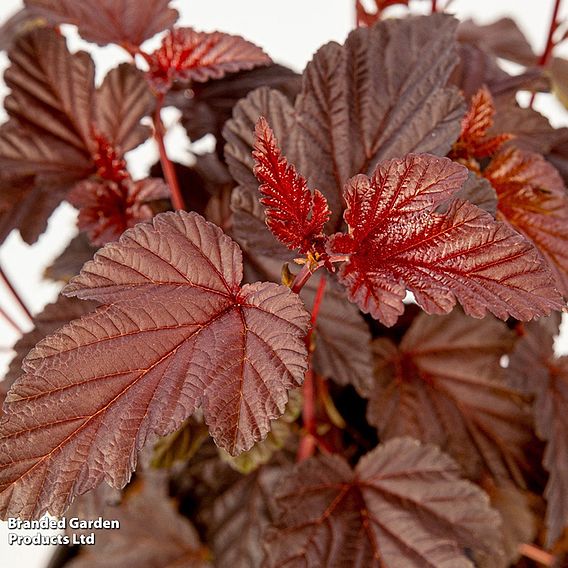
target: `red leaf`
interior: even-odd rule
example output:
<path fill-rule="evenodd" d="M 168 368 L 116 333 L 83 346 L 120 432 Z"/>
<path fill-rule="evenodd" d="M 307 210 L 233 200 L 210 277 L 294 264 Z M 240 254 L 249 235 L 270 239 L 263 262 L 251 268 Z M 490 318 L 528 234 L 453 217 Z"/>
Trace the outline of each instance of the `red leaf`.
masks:
<path fill-rule="evenodd" d="M 549 313 L 553 309 L 562 309 L 561 297 L 554 288 L 551 274 L 532 245 L 508 226 L 497 222 L 487 213 L 467 202 L 454 200 L 445 214 L 432 211 L 461 188 L 467 175 L 466 169 L 450 160 L 427 155 L 410 155 L 403 160 L 392 160 L 379 165 L 371 179 L 361 175 L 354 178 L 346 185 L 344 196 L 348 207 L 344 215 L 350 234 L 336 234 L 330 244 L 330 252 L 348 254 L 350 260 L 341 268 L 340 279 L 348 290 L 350 299 L 358 304 L 361 309 L 387 325 L 393 325 L 403 310 L 403 300 L 407 288 L 414 293 L 417 302 L 429 313 L 441 314 L 449 312 L 458 300 L 468 315 L 479 318 L 490 312 L 504 320 L 510 315 L 522 320 Z"/>
<path fill-rule="evenodd" d="M 148 78 L 156 92 L 166 92 L 175 80 L 204 82 L 209 80 L 222 78 L 226 74 L 269 64 L 271 61 L 261 48 L 245 40 L 241 37 L 218 32 L 198 32 L 190 28 L 177 28 L 169 31 L 162 41 L 161 47 L 147 58 L 149 66 Z"/>
<path fill-rule="evenodd" d="M 121 154 L 133 149 L 150 137 L 149 128 L 140 124 L 141 118 L 150 114 L 154 101 L 143 74 L 132 65 L 124 63 L 109 71 L 95 95 L 94 107 L 95 119 L 99 133 L 115 148 L 119 149 Z"/>
<path fill-rule="evenodd" d="M 25 357 L 36 344 L 47 336 L 52 334 L 70 321 L 93 311 L 98 304 L 94 302 L 80 301 L 74 298 L 67 298 L 61 295 L 56 301 L 46 306 L 33 320 L 34 329 L 21 337 L 13 347 L 16 354 L 10 363 L 7 373 L 0 384 L 5 393 L 22 373 L 22 363 Z"/>
<path fill-rule="evenodd" d="M 119 242 L 104 246 L 67 287 L 66 294 L 108 303 L 92 315 L 77 320 L 40 343 L 29 355 L 24 365 L 26 374 L 17 381 L 9 393 L 0 432 L 0 509 L 3 516 L 40 517 L 46 510 L 60 516 L 75 495 L 92 489 L 104 479 L 115 488 L 125 485 L 135 464 L 137 451 L 156 434 L 165 435 L 180 427 L 184 420 L 200 406 L 214 440 L 233 455 L 248 449 L 269 432 L 270 421 L 283 414 L 288 390 L 301 384 L 307 364 L 304 341 L 309 317 L 298 297 L 286 287 L 264 282 L 239 287 L 242 276 L 242 254 L 236 245 L 216 227 L 194 213 L 180 212 L 157 215 L 151 224 L 141 224 L 125 233 Z M 100 357 L 102 353 L 112 353 L 112 357 Z"/>
<path fill-rule="evenodd" d="M 286 159 L 278 146 L 273 132 L 262 116 L 257 122 L 255 131 L 256 139 L 253 152 L 255 162 L 254 173 L 261 184 L 259 190 L 263 197 L 260 201 L 266 210 L 266 224 L 277 238 L 290 249 L 306 253 L 324 239 L 323 228 L 331 214 L 324 196 L 316 189 L 313 194 L 308 187 L 306 181 Z"/>
<path fill-rule="evenodd" d="M 274 236 L 266 226 L 265 208 L 259 203 L 258 181 L 253 172 L 255 163 L 252 154 L 254 146 L 254 132 L 259 116 L 268 116 L 276 138 L 282 142 L 282 151 L 293 164 L 295 159 L 294 149 L 294 108 L 286 97 L 277 90 L 261 87 L 252 92 L 235 106 L 232 119 L 227 122 L 223 129 L 223 135 L 227 141 L 225 155 L 231 174 L 239 185 L 233 192 L 231 199 L 231 207 L 234 212 L 233 219 L 233 232 L 236 238 L 245 248 L 258 254 L 287 259 L 291 254 Z"/>
<path fill-rule="evenodd" d="M 447 87 L 448 77 L 455 64 L 455 19 L 437 13 L 432 16 L 380 22 L 371 28 L 360 28 L 351 32 L 343 46 L 333 42 L 322 47 L 304 70 L 302 88 L 293 107 L 286 97 L 274 91 L 255 91 L 235 107 L 234 117 L 225 127 L 224 134 L 228 143 L 226 151 L 231 172 L 244 190 L 256 194 L 258 185 L 251 172 L 253 164 L 249 154 L 253 144 L 251 124 L 255 123 L 260 115 L 265 116 L 282 146 L 283 153 L 303 174 L 311 187 L 317 187 L 325 197 L 332 212 L 330 223 L 331 231 L 339 229 L 343 207 L 342 188 L 351 176 L 361 173 L 370 175 L 380 161 L 414 152 L 428 152 L 445 156 L 459 135 L 464 101 L 455 88 Z M 240 218 L 237 214 L 235 221 L 237 231 Z"/>
<path fill-rule="evenodd" d="M 489 180 L 497 193 L 499 218 L 508 222 L 512 227 L 532 241 L 548 262 L 556 278 L 556 287 L 568 298 L 568 194 L 558 173 L 541 155 L 513 148 L 508 148 L 498 154 L 484 171 L 483 175 Z"/>
<path fill-rule="evenodd" d="M 168 7 L 169 0 L 146 0 L 142 6 L 139 0 L 25 0 L 25 4 L 31 12 L 46 18 L 54 24 L 65 23 L 73 24 L 78 26 L 79 32 L 84 39 L 95 42 L 100 45 L 114 43 L 128 47 L 138 46 L 159 32 L 172 26 L 178 17 L 178 12 L 174 9 Z"/>
<path fill-rule="evenodd" d="M 78 225 L 80 230 L 87 232 L 91 244 L 99 246 L 118 239 L 123 232 L 139 222 L 150 220 L 155 215 L 149 203 L 154 200 L 169 198 L 170 193 L 168 187 L 161 179 L 147 178 L 136 182 L 128 179 L 118 183 L 112 181 L 86 180 L 76 185 L 68 196 L 69 202 L 79 209 Z"/>
<path fill-rule="evenodd" d="M 49 216 L 76 182 L 98 172 L 106 177 L 123 179 L 127 175 L 120 151 L 130 149 L 140 142 L 145 130 L 140 128 L 139 121 L 148 109 L 148 90 L 142 75 L 126 64 L 110 72 L 97 93 L 94 87 L 94 64 L 85 52 L 70 54 L 64 38 L 51 29 L 37 29 L 18 40 L 10 54 L 11 65 L 6 72 L 6 80 L 12 91 L 6 100 L 6 108 L 12 120 L 0 128 L 0 166 L 4 171 L 23 176 L 35 176 L 33 185 L 26 194 L 24 185 L 20 195 L 6 211 L 1 224 L 0 237 L 17 227 L 28 243 L 33 243 L 45 228 Z"/>
<path fill-rule="evenodd" d="M 471 483 L 461 480 L 457 464 L 433 446 L 423 446 L 409 438 L 398 438 L 380 446 L 362 458 L 354 472 L 342 458 L 336 455 L 310 459 L 301 463 L 281 481 L 276 491 L 275 528 L 269 531 L 266 538 L 267 566 L 324 566 L 328 568 L 399 568 L 423 568 L 427 566 L 450 566 L 454 568 L 466 568 L 472 566 L 465 553 L 465 548 L 490 552 L 496 560 L 502 554 L 499 543 L 499 516 L 489 506 L 487 496 Z"/>
<path fill-rule="evenodd" d="M 458 28 L 458 37 L 460 41 L 482 47 L 484 51 L 491 53 L 497 57 L 502 58 L 530 67 L 537 65 L 537 59 L 529 42 L 514 20 L 507 17 L 485 25 L 478 25 L 472 19 L 461 22 Z"/>
<path fill-rule="evenodd" d="M 485 474 L 501 482 L 513 481 L 520 487 L 524 486 L 522 470 L 526 468 L 525 446 L 531 441 L 530 417 L 527 401 L 516 391 L 506 386 L 500 364 L 501 357 L 512 350 L 514 335 L 505 324 L 490 317 L 478 320 L 467 317 L 459 309 L 446 316 L 429 316 L 421 313 L 414 321 L 398 346 L 385 337 L 375 340 L 375 385 L 367 390 L 366 396 L 369 400 L 367 415 L 369 422 L 377 427 L 381 440 L 404 435 L 408 435 L 439 446 L 456 460 L 470 479 L 480 482 Z"/>
<path fill-rule="evenodd" d="M 546 539 L 548 548 L 552 546 L 568 527 L 568 480 L 566 474 L 568 470 L 568 357 L 555 358 L 553 354 L 553 338 L 557 322 L 539 320 L 526 326 L 524 335 L 511 356 L 508 371 L 510 382 L 528 394 L 535 396 L 534 417 L 538 436 L 547 442 L 543 463 L 550 475 L 544 494 L 548 502 L 546 516 L 547 535 Z"/>
<path fill-rule="evenodd" d="M 493 99 L 488 89 L 484 87 L 477 92 L 471 99 L 470 107 L 462 122 L 462 129 L 460 137 L 453 147 L 449 157 L 458 160 L 463 160 L 463 163 L 475 171 L 479 171 L 479 166 L 475 161 L 472 167 L 468 161 L 477 160 L 494 155 L 499 148 L 513 137 L 510 133 L 491 137 L 487 136 L 487 132 L 493 125 L 493 118 L 495 114 Z"/>

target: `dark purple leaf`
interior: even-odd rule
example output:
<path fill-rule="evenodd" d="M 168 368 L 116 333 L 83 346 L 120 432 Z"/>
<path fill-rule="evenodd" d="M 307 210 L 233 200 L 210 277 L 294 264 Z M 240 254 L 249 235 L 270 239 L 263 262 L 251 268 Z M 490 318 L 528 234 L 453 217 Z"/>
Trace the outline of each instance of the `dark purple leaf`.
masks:
<path fill-rule="evenodd" d="M 465 548 L 491 553 L 497 560 L 501 555 L 499 536 L 499 515 L 490 508 L 487 496 L 471 483 L 460 479 L 458 465 L 434 446 L 422 445 L 407 437 L 390 441 L 364 456 L 353 471 L 344 459 L 336 455 L 314 458 L 300 464 L 280 482 L 276 490 L 275 527 L 266 533 L 266 567 L 287 566 L 324 566 L 328 568 L 400 568 L 423 568 L 427 566 L 450 566 L 454 568 L 470 568 L 472 564 L 466 555 Z"/>

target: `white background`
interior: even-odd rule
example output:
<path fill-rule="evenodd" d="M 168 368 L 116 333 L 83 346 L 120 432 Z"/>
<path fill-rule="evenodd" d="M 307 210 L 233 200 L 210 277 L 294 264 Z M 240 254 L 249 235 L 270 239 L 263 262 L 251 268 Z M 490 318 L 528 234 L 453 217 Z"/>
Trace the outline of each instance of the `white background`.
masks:
<path fill-rule="evenodd" d="M 330 40 L 343 42 L 354 23 L 353 0 L 207 0 L 177 0 L 170 3 L 182 14 L 179 23 L 204 31 L 218 30 L 241 35 L 261 46 L 276 61 L 301 71 L 316 49 Z M 50 221 L 49 228 L 36 245 L 29 247 L 14 232 L 0 249 L 0 263 L 34 313 L 40 311 L 46 303 L 55 300 L 60 286 L 42 280 L 43 271 L 64 248 L 75 232 L 75 214 L 72 208 L 64 205 L 60 207 Z M 461 18 L 472 17 L 481 23 L 488 23 L 506 15 L 514 17 L 531 42 L 537 54 L 543 51 L 554 0 L 455 0 L 451 10 Z M 7 546 L 7 525 L 0 522 L 0 568 L 40 568 L 45 566 L 51 553 L 50 547 Z M 98 48 L 79 39 L 73 26 L 64 26 L 71 50 L 83 49 L 92 53 L 97 65 L 97 81 L 101 79 L 108 70 L 128 58 L 119 47 Z M 173 127 L 166 139 L 169 154 L 179 160 L 188 161 L 190 145 L 179 126 L 175 126 L 176 112 L 167 112 L 165 122 Z M 129 155 L 129 165 L 136 176 L 142 177 L 158 155 L 151 141 Z M 549 116 L 555 126 L 568 125 L 568 114 L 550 95 L 539 95 L 535 107 Z M 0 377 L 11 357 L 9 350 L 19 336 L 8 326 L 0 320 Z M 0 305 L 12 315 L 25 330 L 31 326 L 9 296 L 0 289 Z M 0 23 L 22 7 L 21 0 L 0 0 Z M 430 2 L 413 2 L 413 11 L 428 11 Z M 563 352 L 568 351 L 568 341 L 563 337 L 556 347 Z M 0 52 L 0 72 L 7 67 L 7 57 Z M 556 53 L 568 57 L 568 45 L 559 47 Z M 0 98 L 8 91 L 0 80 Z M 568 20 L 568 3 L 560 16 Z M 0 110 L 0 120 L 4 120 L 5 114 Z M 148 46 L 156 45 L 157 37 Z"/>

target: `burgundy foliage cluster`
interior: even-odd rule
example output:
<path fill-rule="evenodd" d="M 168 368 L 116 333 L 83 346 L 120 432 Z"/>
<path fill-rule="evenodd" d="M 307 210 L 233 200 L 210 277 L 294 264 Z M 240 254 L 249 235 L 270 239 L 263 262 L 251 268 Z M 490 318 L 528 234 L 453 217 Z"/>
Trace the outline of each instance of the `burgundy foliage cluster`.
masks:
<path fill-rule="evenodd" d="M 0 126 L 0 240 L 16 229 L 29 245 L 38 240 L 55 208 L 64 200 L 77 207 L 79 234 L 46 272 L 46 278 L 66 283 L 61 297 L 33 318 L 34 330 L 22 336 L 0 391 L 0 516 L 34 520 L 45 514 L 120 519 L 121 531 L 101 531 L 95 547 L 62 551 L 66 567 L 189 567 L 435 568 L 565 566 L 568 549 L 568 358 L 554 356 L 553 346 L 568 293 L 568 129 L 554 129 L 543 115 L 516 102 L 517 91 L 555 92 L 565 104 L 568 99 L 568 61 L 552 57 L 559 25 L 555 10 L 545 54 L 537 57 L 512 19 L 484 26 L 456 20 L 433 1 L 430 16 L 413 16 L 406 1 L 354 2 L 357 24 L 342 46 L 333 41 L 319 49 L 301 76 L 273 62 L 263 50 L 240 37 L 176 27 L 177 12 L 163 0 L 26 0 L 25 8 L 0 29 L 0 44 L 8 53 L 6 122 Z M 216 142 L 212 152 L 193 156 L 191 166 L 173 163 L 166 154 L 161 109 L 176 106 L 191 142 L 211 134 Z M 71 23 L 88 42 L 120 45 L 131 56 L 96 85 L 94 62 L 86 52 L 70 53 L 59 25 Z M 145 178 L 134 179 L 125 155 L 153 136 L 161 156 Z M 159 49 L 147 53 L 140 45 L 159 32 L 165 32 Z M 407 11 L 398 19 L 382 17 L 395 3 Z M 500 67 L 502 58 L 522 67 L 514 77 Z"/>

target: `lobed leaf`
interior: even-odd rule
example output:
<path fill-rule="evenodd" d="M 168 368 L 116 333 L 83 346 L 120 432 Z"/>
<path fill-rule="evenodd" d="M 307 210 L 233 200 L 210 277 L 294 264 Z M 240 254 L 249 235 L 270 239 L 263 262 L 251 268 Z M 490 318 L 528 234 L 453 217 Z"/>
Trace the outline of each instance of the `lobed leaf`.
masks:
<path fill-rule="evenodd" d="M 153 103 L 153 98 L 149 90 L 143 74 L 132 65 L 127 63 L 123 63 L 109 71 L 95 95 L 94 107 L 95 119 L 99 131 L 111 145 L 119 149 L 124 153 L 136 147 L 149 138 L 149 128 L 140 124 L 141 118 L 150 114 Z"/>
<path fill-rule="evenodd" d="M 325 198 L 317 189 L 312 193 L 308 187 L 306 181 L 286 159 L 278 146 L 273 133 L 265 119 L 260 117 L 255 130 L 256 139 L 253 152 L 255 163 L 254 172 L 260 183 L 259 191 L 263 197 L 259 200 L 266 210 L 266 224 L 274 235 L 290 249 L 306 253 L 311 249 L 315 249 L 318 242 L 324 239 L 323 228 L 331 214 Z"/>
<path fill-rule="evenodd" d="M 370 174 L 381 160 L 402 156 L 412 152 L 430 152 L 445 156 L 459 135 L 464 102 L 455 88 L 446 86 L 449 75 L 455 63 L 455 21 L 447 16 L 436 14 L 432 16 L 380 22 L 371 28 L 362 28 L 352 31 L 343 46 L 333 43 L 327 44 L 318 51 L 304 72 L 302 89 L 293 106 L 283 95 L 264 90 L 252 93 L 235 107 L 233 118 L 224 129 L 227 159 L 231 172 L 241 187 L 241 192 L 247 191 L 254 195 L 257 188 L 249 156 L 253 145 L 252 131 L 259 116 L 265 117 L 282 145 L 282 151 L 306 178 L 309 186 L 318 188 L 325 197 L 332 212 L 330 228 L 339 229 L 343 204 L 342 187 L 355 174 Z M 236 230 L 245 233 L 240 227 L 241 218 L 238 213 L 235 217 Z M 244 219 L 250 221 L 250 206 Z"/>
<path fill-rule="evenodd" d="M 219 32 L 198 32 L 190 28 L 176 28 L 169 31 L 162 41 L 161 47 L 148 57 L 149 70 L 147 76 L 154 89 L 158 92 L 165 92 L 170 88 L 174 81 L 188 81 L 205 82 L 211 79 L 219 79 L 228 73 L 251 69 L 260 65 L 266 65 L 271 62 L 270 58 L 257 46 L 239 36 L 234 36 Z"/>
<path fill-rule="evenodd" d="M 427 155 L 410 155 L 402 160 L 392 160 L 379 165 L 371 179 L 361 175 L 353 178 L 345 187 L 346 210 L 344 216 L 350 233 L 333 235 L 329 247 L 331 253 L 348 254 L 349 260 L 340 269 L 339 278 L 347 289 L 350 300 L 358 304 L 361 309 L 386 325 L 393 325 L 403 310 L 403 301 L 407 288 L 414 293 L 417 302 L 427 313 L 440 314 L 449 312 L 458 300 L 468 315 L 481 319 L 488 311 L 503 319 L 512 316 L 524 321 L 563 307 L 560 297 L 554 286 L 551 274 L 532 245 L 508 226 L 497 222 L 487 213 L 467 202 L 454 200 L 444 214 L 432 211 L 461 188 L 467 175 L 466 169 L 450 160 Z"/>
<path fill-rule="evenodd" d="M 541 155 L 513 148 L 508 148 L 496 155 L 483 173 L 497 192 L 498 200 L 498 218 L 505 221 L 534 244 L 547 261 L 554 274 L 557 288 L 568 298 L 568 194 L 558 172 Z"/>
<path fill-rule="evenodd" d="M 11 120 L 0 128 L 0 167 L 11 175 L 33 177 L 33 182 L 30 187 L 22 185 L 20 195 L 16 191 L 11 202 L 2 206 L 0 224 L 0 237 L 4 237 L 14 228 L 19 228 L 24 240 L 32 244 L 46 227 L 48 218 L 74 184 L 96 173 L 112 178 L 128 176 L 120 151 L 129 150 L 139 143 L 147 130 L 139 126 L 140 120 L 148 110 L 148 90 L 143 79 L 131 66 L 123 65 L 110 72 L 97 92 L 94 86 L 94 66 L 90 56 L 83 52 L 72 54 L 68 51 L 64 38 L 53 30 L 41 27 L 20 38 L 10 52 L 11 65 L 6 72 L 6 81 L 12 90 L 6 101 L 6 108 Z"/>
<path fill-rule="evenodd" d="M 439 446 L 459 463 L 468 477 L 478 482 L 487 474 L 502 483 L 511 480 L 520 487 L 524 486 L 522 472 L 526 463 L 524 449 L 531 439 L 529 404 L 519 392 L 507 387 L 500 364 L 501 357 L 512 350 L 514 336 L 506 325 L 490 317 L 478 320 L 467 317 L 459 309 L 446 316 L 430 316 L 423 314 L 417 316 L 398 346 L 386 338 L 379 338 L 374 341 L 375 363 L 375 384 L 365 393 L 368 399 L 367 420 L 377 427 L 381 440 L 408 435 Z"/>
<path fill-rule="evenodd" d="M 260 254 L 282 258 L 286 258 L 290 254 L 267 228 L 264 207 L 259 203 L 258 182 L 254 174 L 254 160 L 252 156 L 255 126 L 259 116 L 268 116 L 276 139 L 282 142 L 281 149 L 291 162 L 295 162 L 294 145 L 294 113 L 292 105 L 283 94 L 273 89 L 258 88 L 235 106 L 232 119 L 227 122 L 223 130 L 223 135 L 227 141 L 225 155 L 231 174 L 239 185 L 233 192 L 231 200 L 231 207 L 234 213 L 234 226 L 233 231 L 236 239 L 248 249 Z"/>
<path fill-rule="evenodd" d="M 266 566 L 324 566 L 328 568 L 358 567 L 405 568 L 422 568 L 426 566 L 461 568 L 473 568 L 473 563 L 466 557 L 465 548 L 490 552 L 496 559 L 502 554 L 499 542 L 499 516 L 489 506 L 487 496 L 472 484 L 459 478 L 459 468 L 456 463 L 433 446 L 423 445 L 409 438 L 399 438 L 390 441 L 365 455 L 353 471 L 344 459 L 336 455 L 313 458 L 299 464 L 282 480 L 275 493 L 275 526 L 265 534 Z"/>
<path fill-rule="evenodd" d="M 67 23 L 77 25 L 79 32 L 83 38 L 101 45 L 113 43 L 131 48 L 139 45 L 159 32 L 172 26 L 178 17 L 178 11 L 168 7 L 170 0 L 147 0 L 141 8 L 139 0 L 25 0 L 26 7 L 34 14 L 44 17 L 54 24 Z"/>
<path fill-rule="evenodd" d="M 270 421 L 284 413 L 288 390 L 301 384 L 306 367 L 305 337 L 309 318 L 300 301 L 288 288 L 265 282 L 238 286 L 242 278 L 242 256 L 237 246 L 216 227 L 194 213 L 177 212 L 157 215 L 151 224 L 141 224 L 123 234 L 119 242 L 102 248 L 65 289 L 66 294 L 105 303 L 92 315 L 76 320 L 37 345 L 24 362 L 25 374 L 14 385 L 6 400 L 6 414 L 0 425 L 0 510 L 3 516 L 38 517 L 47 511 L 60 516 L 75 495 L 91 490 L 104 479 L 114 487 L 123 487 L 136 463 L 136 453 L 147 441 L 174 431 L 200 406 L 215 442 L 234 455 L 249 448 L 269 432 Z M 111 351 L 111 358 L 100 355 Z"/>

